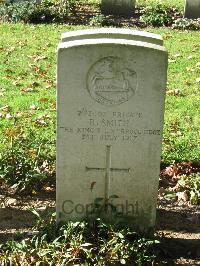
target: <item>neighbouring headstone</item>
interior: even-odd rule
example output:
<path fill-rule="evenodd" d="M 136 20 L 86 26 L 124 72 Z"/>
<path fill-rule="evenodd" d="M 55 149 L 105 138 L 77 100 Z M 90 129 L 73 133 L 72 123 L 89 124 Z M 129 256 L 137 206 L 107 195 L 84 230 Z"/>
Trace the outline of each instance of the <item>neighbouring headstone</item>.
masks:
<path fill-rule="evenodd" d="M 99 39 L 83 39 L 59 43 L 58 48 L 57 87 L 57 108 L 58 112 L 57 131 L 57 220 L 78 220 L 94 211 L 95 203 L 103 207 L 100 213 L 109 219 L 118 219 L 135 228 L 142 231 L 147 231 L 153 229 L 155 223 L 157 192 L 159 176 L 165 93 L 167 68 L 167 52 L 163 46 L 145 42 L 122 39 L 109 38 Z"/>
<path fill-rule="evenodd" d="M 101 10 L 103 14 L 107 14 L 120 15 L 129 16 L 133 15 L 135 7 L 135 0 L 102 0 L 101 3 Z"/>
<path fill-rule="evenodd" d="M 62 42 L 78 40 L 85 39 L 106 38 L 123 39 L 139 41 L 148 42 L 153 43 L 159 45 L 163 45 L 163 40 L 161 36 L 160 35 L 142 31 L 131 30 L 129 29 L 109 28 L 102 28 L 98 29 L 92 29 L 82 30 L 72 31 L 66 32 L 62 34 L 61 39 Z"/>
<path fill-rule="evenodd" d="M 185 0 L 185 5 L 184 16 L 185 18 L 189 18 L 193 19 L 200 18 L 200 0 Z"/>
<path fill-rule="evenodd" d="M 24 3 L 24 0 L 15 0 L 9 1 L 11 0 L 5 0 L 5 3 Z M 26 1 L 31 3 L 32 2 L 36 4 L 41 4 L 41 1 L 43 0 L 26 0 Z"/>

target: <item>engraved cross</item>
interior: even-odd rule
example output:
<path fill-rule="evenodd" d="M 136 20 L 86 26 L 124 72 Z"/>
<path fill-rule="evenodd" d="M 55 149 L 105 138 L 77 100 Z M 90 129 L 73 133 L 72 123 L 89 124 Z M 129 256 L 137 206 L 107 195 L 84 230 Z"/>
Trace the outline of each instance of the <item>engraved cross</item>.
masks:
<path fill-rule="evenodd" d="M 110 183 L 111 173 L 114 172 L 119 172 L 128 173 L 130 172 L 130 168 L 112 168 L 111 165 L 111 147 L 112 146 L 108 145 L 106 147 L 106 164 L 105 168 L 93 167 L 87 167 L 86 165 L 86 171 L 98 171 L 105 172 L 105 196 L 104 194 L 105 200 L 108 200 L 110 195 L 109 196 L 110 188 Z"/>

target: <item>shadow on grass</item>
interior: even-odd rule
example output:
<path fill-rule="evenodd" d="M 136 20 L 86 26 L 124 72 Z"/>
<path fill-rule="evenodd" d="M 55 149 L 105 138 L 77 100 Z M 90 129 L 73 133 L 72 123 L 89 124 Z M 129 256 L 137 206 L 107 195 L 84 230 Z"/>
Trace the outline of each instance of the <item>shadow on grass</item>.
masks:
<path fill-rule="evenodd" d="M 172 211 L 172 210 L 159 209 L 158 211 L 157 209 L 157 222 L 156 229 L 159 230 L 166 230 L 174 232 L 191 233 L 200 233 L 200 225 L 199 220 L 200 222 L 200 217 L 196 214 L 193 215 L 188 209 L 188 211 L 183 209 L 183 210 Z M 195 219 L 191 219 L 192 216 Z"/>
<path fill-rule="evenodd" d="M 35 215 L 29 210 L 23 210 L 15 208 L 7 207 L 5 208 L 0 208 L 0 244 L 5 242 L 9 240 L 19 240 L 23 239 L 27 235 L 31 236 L 33 232 L 33 228 L 32 228 L 36 223 L 37 219 Z M 43 216 L 47 215 L 46 214 L 54 211 L 54 208 L 49 207 L 44 210 L 40 211 L 37 212 Z"/>
<path fill-rule="evenodd" d="M 160 247 L 161 253 L 161 257 L 163 257 L 165 259 L 176 259 L 180 258 L 191 259 L 200 259 L 200 246 L 199 244 L 200 240 L 198 239 L 194 239 L 174 238 L 161 238 L 160 240 L 161 244 Z"/>
<path fill-rule="evenodd" d="M 180 258 L 191 259 L 200 259 L 200 241 L 199 236 L 200 230 L 199 217 L 197 216 L 197 220 L 194 221 L 188 220 L 188 215 L 189 211 L 174 211 L 162 209 L 157 211 L 157 222 L 156 229 L 162 234 L 157 238 L 161 242 L 160 249 L 161 257 L 165 259 L 176 259 Z"/>

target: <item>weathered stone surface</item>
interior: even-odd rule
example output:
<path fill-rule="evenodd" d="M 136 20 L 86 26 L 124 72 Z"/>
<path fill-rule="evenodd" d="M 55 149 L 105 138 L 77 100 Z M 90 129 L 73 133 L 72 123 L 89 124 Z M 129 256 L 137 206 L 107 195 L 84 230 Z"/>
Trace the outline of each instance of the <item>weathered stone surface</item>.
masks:
<path fill-rule="evenodd" d="M 200 18 L 200 0 L 185 0 L 185 7 L 184 16 L 185 18 L 189 18 L 193 19 Z"/>
<path fill-rule="evenodd" d="M 101 5 L 101 9 L 103 14 L 107 14 L 122 15 L 129 16 L 133 15 L 135 7 L 135 0 L 102 0 Z"/>
<path fill-rule="evenodd" d="M 101 28 L 99 29 L 91 29 L 74 31 L 66 32 L 62 34 L 61 38 L 62 42 L 69 41 L 79 40 L 84 39 L 107 38 L 118 39 L 123 39 L 139 41 L 148 42 L 153 43 L 159 45 L 163 45 L 163 40 L 161 36 L 160 35 L 142 31 L 131 30 L 129 29 L 109 28 Z"/>
<path fill-rule="evenodd" d="M 108 202 L 117 208 L 118 212 L 122 212 L 117 219 L 123 219 L 127 225 L 131 225 L 143 231 L 147 231 L 153 227 L 155 222 L 157 194 L 159 175 L 165 94 L 167 63 L 167 53 L 164 47 L 152 44 L 135 41 L 114 39 L 82 39 L 82 40 L 59 43 L 58 50 L 57 83 L 57 98 L 58 118 L 57 127 L 57 210 L 58 220 L 79 219 L 89 214 L 92 208 L 91 204 L 98 200 L 102 204 Z M 112 219 L 116 219 L 110 208 L 105 215 Z"/>

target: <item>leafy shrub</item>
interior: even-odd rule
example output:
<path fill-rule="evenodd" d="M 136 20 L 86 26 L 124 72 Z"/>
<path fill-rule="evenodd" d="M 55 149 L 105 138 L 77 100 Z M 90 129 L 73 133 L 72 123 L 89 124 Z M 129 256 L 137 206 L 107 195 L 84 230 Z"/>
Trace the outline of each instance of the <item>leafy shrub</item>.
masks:
<path fill-rule="evenodd" d="M 55 154 L 48 145 L 48 141 L 39 141 L 35 140 L 35 135 L 33 131 L 29 128 L 27 133 L 24 132 L 18 127 L 11 129 L 7 129 L 5 133 L 5 138 L 6 144 L 5 149 L 0 151 L 0 177 L 5 183 L 14 188 L 21 190 L 31 191 L 39 190 L 45 185 L 51 186 L 53 185 L 55 186 Z"/>
<path fill-rule="evenodd" d="M 42 3 L 38 5 L 37 4 L 35 9 L 30 16 L 30 22 L 35 23 L 48 22 L 46 23 L 57 22 L 65 22 L 71 14 L 71 13 L 75 12 L 76 1 L 74 0 L 65 0 L 61 1 L 57 0 L 53 1 L 49 0 L 45 0 L 41 2 Z"/>
<path fill-rule="evenodd" d="M 2 248 L 2 254 L 0 251 L 0 260 L 7 262 L 9 257 L 13 264 L 17 263 L 19 265 L 33 265 L 33 262 L 37 262 L 37 265 L 72 265 L 76 264 L 87 265 L 117 265 L 127 264 L 134 265 L 151 265 L 155 258 L 154 254 L 154 247 L 157 242 L 158 241 L 145 239 L 130 229 L 126 228 L 127 229 L 114 228 L 113 226 L 103 223 L 100 219 L 96 219 L 92 224 L 87 221 L 62 223 L 57 227 L 55 220 L 55 213 L 50 220 L 43 221 L 43 228 L 40 222 L 40 230 L 39 234 L 31 239 L 26 239 L 21 242 L 9 241 Z"/>
<path fill-rule="evenodd" d="M 174 29 L 191 30 L 200 30 L 200 19 L 190 19 L 184 18 L 180 18 L 176 20 L 175 20 L 172 25 L 172 26 Z"/>
<path fill-rule="evenodd" d="M 13 3 L 9 2 L 5 2 L 5 3 L 0 5 L 0 17 L 2 21 L 7 22 L 13 22 L 15 23 L 20 21 L 27 22 L 29 21 L 29 18 L 34 11 L 35 9 L 35 2 L 23 1 L 25 2 L 17 2 Z"/>
<path fill-rule="evenodd" d="M 78 1 L 72 0 L 65 0 L 61 1 L 57 0 L 53 1 L 49 0 L 44 0 L 40 2 L 42 3 L 36 2 L 27 1 L 13 2 L 6 2 L 0 5 L 0 16 L 2 21 L 7 22 L 14 22 L 14 23 L 22 21 L 26 23 L 42 23 L 61 22 L 65 22 L 71 14 L 71 13 L 75 12 L 75 8 Z"/>
<path fill-rule="evenodd" d="M 148 25 L 157 26 L 167 26 L 171 24 L 173 20 L 172 21 L 171 13 L 171 9 L 159 3 L 155 4 L 153 4 L 144 8 L 143 13 L 144 13 L 140 18 L 141 21 Z"/>

